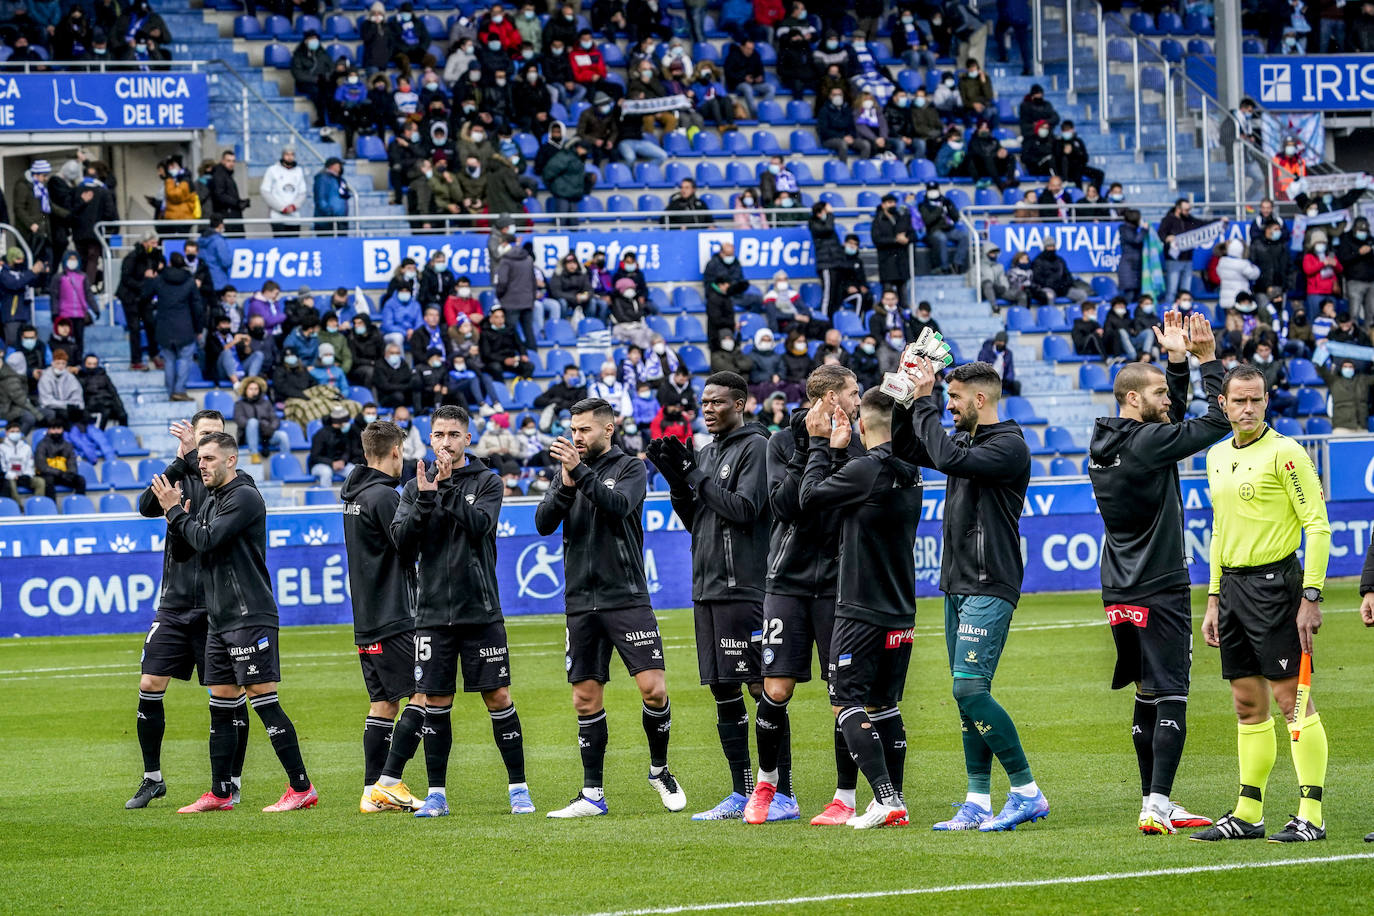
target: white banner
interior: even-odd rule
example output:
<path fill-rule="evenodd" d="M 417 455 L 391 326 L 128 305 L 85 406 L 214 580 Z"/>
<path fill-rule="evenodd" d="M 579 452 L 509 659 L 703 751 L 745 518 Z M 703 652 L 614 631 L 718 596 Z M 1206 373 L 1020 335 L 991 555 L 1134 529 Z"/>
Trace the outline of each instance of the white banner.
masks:
<path fill-rule="evenodd" d="M 1191 230 L 1175 235 L 1170 247 L 1170 256 L 1176 258 L 1179 252 L 1210 245 L 1221 238 L 1225 231 L 1226 221 L 1216 221 Z"/>
<path fill-rule="evenodd" d="M 1302 193 L 1310 195 L 1328 192 L 1335 194 L 1343 193 L 1354 188 L 1369 188 L 1371 184 L 1371 177 L 1365 172 L 1339 173 L 1315 175 L 1311 174 L 1298 179 Z"/>
<path fill-rule="evenodd" d="M 686 95 L 674 95 L 660 98 L 631 100 L 627 99 L 622 100 L 621 105 L 622 113 L 626 115 L 648 115 L 692 107 L 690 102 Z"/>

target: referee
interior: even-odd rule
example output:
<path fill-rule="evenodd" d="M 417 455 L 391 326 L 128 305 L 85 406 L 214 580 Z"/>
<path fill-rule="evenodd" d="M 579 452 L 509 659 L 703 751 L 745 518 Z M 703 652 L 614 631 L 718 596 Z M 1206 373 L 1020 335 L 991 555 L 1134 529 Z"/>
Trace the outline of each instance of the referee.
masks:
<path fill-rule="evenodd" d="M 852 433 L 848 414 L 838 406 L 830 417 L 815 407 L 808 413 L 809 453 L 800 493 L 801 512 L 836 512 L 842 516 L 836 605 L 828 688 L 833 710 L 848 749 L 872 787 L 874 799 L 863 814 L 847 822 L 857 829 L 905 825 L 908 821 L 902 788 L 906 741 L 898 703 L 901 698 L 911 655 L 916 607 L 913 549 L 923 501 L 920 468 L 894 456 L 891 441 L 893 399 L 874 387 L 861 400 L 859 428 L 867 454 L 850 460 L 845 453 Z"/>
<path fill-rule="evenodd" d="M 1132 731 L 1141 780 L 1142 805 L 1137 826 L 1143 834 L 1174 834 L 1178 828 L 1210 826 L 1210 820 L 1193 816 L 1169 800 L 1184 745 L 1192 649 L 1191 591 L 1183 541 L 1183 511 L 1177 463 L 1224 438 L 1231 430 L 1218 400 L 1223 373 L 1209 321 L 1202 315 L 1172 311 L 1163 315 L 1163 332 L 1156 326 L 1155 335 L 1168 356 L 1167 372 L 1145 363 L 1127 363 L 1116 376 L 1113 389 L 1120 416 L 1097 419 L 1090 447 L 1089 473 L 1105 530 L 1101 567 L 1103 604 L 1118 654 L 1111 689 L 1136 684 Z M 1202 418 L 1184 419 L 1190 391 L 1189 353 L 1197 358 L 1209 410 Z"/>
<path fill-rule="evenodd" d="M 179 487 L 160 474 L 154 477 L 151 488 L 166 516 L 175 560 L 199 556 L 208 615 L 205 675 L 210 693 L 210 727 L 211 789 L 178 813 L 233 809 L 231 770 L 239 741 L 233 721 L 239 695 L 246 689 L 250 705 L 261 720 L 290 782 L 280 800 L 263 811 L 283 811 L 313 807 L 318 801 L 317 791 L 306 774 L 294 726 L 280 705 L 276 685 L 280 679 L 279 616 L 266 563 L 266 508 L 251 477 L 237 473 L 238 446 L 234 436 L 213 431 L 199 440 L 197 452 L 201 482 L 210 493 L 194 516 Z"/>
<path fill-rule="evenodd" d="M 666 765 L 672 713 L 666 690 L 663 645 L 649 595 L 644 566 L 642 512 L 648 478 L 643 461 L 613 445 L 616 415 L 608 401 L 589 397 L 572 405 L 569 426 L 573 441 L 560 437 L 550 446 L 550 454 L 563 466 L 536 509 L 535 522 L 539 534 L 547 536 L 563 526 L 562 548 L 566 577 L 566 667 L 578 721 L 578 739 L 584 771 L 584 786 L 568 805 L 547 815 L 553 819 L 605 815 L 604 760 L 609 738 L 603 699 L 612 650 L 618 653 L 643 698 L 642 723 L 650 749 L 649 781 L 669 811 L 680 811 L 686 806 L 686 795 Z"/>
<path fill-rule="evenodd" d="M 754 775 L 749 752 L 749 716 L 740 685 L 747 684 L 754 695 L 762 693 L 760 662 L 763 590 L 769 542 L 767 434 L 760 424 L 746 420 L 747 381 L 735 372 L 717 372 L 706 378 L 700 402 L 705 425 L 713 440 L 698 453 L 675 437 L 655 439 L 648 456 L 669 483 L 672 507 L 691 535 L 695 635 L 701 684 L 708 685 L 716 701 L 718 733 L 732 779 L 732 793 L 712 809 L 693 815 L 693 820 L 740 820 L 752 790 Z"/>
<path fill-rule="evenodd" d="M 1208 645 L 1220 648 L 1222 677 L 1230 682 L 1238 720 L 1239 798 L 1234 810 L 1191 838 L 1203 841 L 1264 838 L 1263 795 L 1276 755 L 1270 694 L 1288 721 L 1301 720 L 1300 740 L 1289 742 L 1300 789 L 1298 814 L 1269 838 L 1269 842 L 1302 842 L 1326 839 L 1321 804 L 1329 749 L 1324 727 L 1310 700 L 1305 710 L 1295 710 L 1300 655 L 1312 652 L 1313 637 L 1323 621 L 1320 606 L 1330 548 L 1330 529 L 1320 481 L 1310 457 L 1300 444 L 1269 427 L 1264 420 L 1268 403 L 1264 375 L 1251 365 L 1232 368 L 1223 381 L 1221 402 L 1234 433 L 1233 440 L 1214 446 L 1207 455 L 1207 475 L 1214 514 L 1210 554 L 1211 575 L 1203 633 Z M 1305 533 L 1305 568 L 1296 555 Z"/>
<path fill-rule="evenodd" d="M 837 510 L 800 510 L 800 490 L 809 452 L 808 409 L 793 410 L 790 426 L 771 435 L 767 451 L 772 526 L 763 609 L 762 658 L 764 687 L 755 718 L 760 774 L 744 814 L 744 822 L 754 824 L 799 818 L 792 780 L 789 703 L 798 682 L 810 681 L 812 653 L 817 654 L 822 678 L 828 679 L 831 637 L 834 625 L 841 515 Z M 810 409 L 827 422 L 841 410 L 848 425 L 858 421 L 860 394 L 855 373 L 839 365 L 822 365 L 807 378 L 806 393 Z M 833 731 L 838 786 L 833 799 L 810 823 L 814 826 L 841 826 L 853 816 L 858 770 L 838 726 Z M 866 454 L 858 436 L 851 436 L 843 455 L 852 459 Z"/>

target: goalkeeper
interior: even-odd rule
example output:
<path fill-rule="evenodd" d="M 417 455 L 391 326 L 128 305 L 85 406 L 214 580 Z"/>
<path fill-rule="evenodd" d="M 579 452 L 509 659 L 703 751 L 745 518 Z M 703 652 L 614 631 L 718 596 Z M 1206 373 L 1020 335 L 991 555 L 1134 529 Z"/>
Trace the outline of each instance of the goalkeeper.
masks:
<path fill-rule="evenodd" d="M 980 361 L 959 366 L 946 374 L 949 408 L 955 424 L 955 435 L 947 436 L 941 424 L 941 406 L 932 395 L 936 371 L 944 365 L 947 347 L 924 336 L 904 351 L 900 370 L 886 375 L 881 389 L 896 400 L 892 429 L 894 457 L 943 472 L 947 477 L 940 586 L 945 595 L 945 635 L 962 727 L 968 791 L 953 818 L 934 825 L 935 830 L 1005 831 L 1047 816 L 1050 806 L 1036 784 L 1012 719 L 989 691 L 1006 642 L 1023 577 L 1019 523 L 1031 470 L 1029 450 L 1019 426 L 1013 421 L 998 422 L 997 407 L 1003 384 L 993 366 Z M 994 816 L 991 806 L 991 768 L 994 755 L 1006 771 L 1012 788 L 1002 812 Z"/>

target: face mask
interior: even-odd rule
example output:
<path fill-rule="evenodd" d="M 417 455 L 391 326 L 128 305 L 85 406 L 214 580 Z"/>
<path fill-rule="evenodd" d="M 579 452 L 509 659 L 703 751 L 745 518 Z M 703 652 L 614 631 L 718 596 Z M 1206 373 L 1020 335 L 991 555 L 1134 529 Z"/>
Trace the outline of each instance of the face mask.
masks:
<path fill-rule="evenodd" d="M 556 57 L 560 56 L 564 53 L 564 49 L 560 47 L 551 48 L 551 54 Z"/>
<path fill-rule="evenodd" d="M 1119 308 L 1114 308 L 1113 311 L 1114 314 L 1119 317 L 1125 317 L 1127 310 L 1123 307 Z"/>
<path fill-rule="evenodd" d="M 578 387 L 580 384 L 580 378 L 576 375 L 565 376 L 565 381 L 564 383 L 566 387 Z"/>
<path fill-rule="evenodd" d="M 338 328 L 337 323 L 326 325 L 326 331 L 333 334 L 338 332 Z"/>
<path fill-rule="evenodd" d="M 142 53 L 146 53 L 148 46 L 145 44 L 137 44 L 136 47 L 137 52 Z"/>
<path fill-rule="evenodd" d="M 526 79 L 529 84 L 533 85 L 537 83 L 539 79 L 539 74 L 536 72 L 532 72 L 527 75 Z"/>
<path fill-rule="evenodd" d="M 21 340 L 21 345 L 23 349 L 32 351 L 36 346 L 37 340 L 33 338 L 25 338 Z"/>
<path fill-rule="evenodd" d="M 941 192 L 938 190 L 932 190 L 927 192 L 926 199 L 935 202 L 941 200 Z M 951 142 L 950 146 L 953 146 L 953 142 Z"/>
<path fill-rule="evenodd" d="M 787 198 L 779 198 L 777 201 L 778 207 L 789 208 L 795 207 L 796 202 L 789 197 Z"/>
<path fill-rule="evenodd" d="M 1282 231 L 1271 231 L 1267 236 L 1269 240 L 1275 242 L 1279 241 L 1282 237 Z"/>
<path fill-rule="evenodd" d="M 622 296 L 628 300 L 634 300 L 637 296 L 637 291 L 635 287 L 631 287 L 626 289 L 622 292 Z"/>
<path fill-rule="evenodd" d="M 432 92 L 437 90 L 439 88 L 439 84 L 435 81 L 425 82 L 424 87 L 425 89 Z"/>
<path fill-rule="evenodd" d="M 858 247 L 851 245 L 845 245 L 844 250 L 845 254 L 851 256 L 857 255 L 858 251 Z"/>
<path fill-rule="evenodd" d="M 293 354 L 289 354 L 284 357 L 284 363 L 289 366 L 294 366 L 298 364 L 299 360 L 297 356 Z"/>
<path fill-rule="evenodd" d="M 1181 300 L 1176 302 L 1176 308 L 1181 312 L 1189 312 L 1192 308 L 1192 302 L 1189 300 Z"/>
<path fill-rule="evenodd" d="M 1362 241 L 1366 240 L 1368 237 L 1368 233 L 1365 231 L 1356 231 L 1354 234 L 1356 239 Z M 71 263 L 69 261 L 69 267 L 71 267 Z"/>
<path fill-rule="evenodd" d="M 1041 128 L 1037 130 L 1037 135 L 1042 138 L 1046 138 L 1049 134 L 1049 128 Z"/>
<path fill-rule="evenodd" d="M 17 443 L 23 440 L 23 433 L 18 430 L 7 433 L 7 438 L 12 442 Z"/>
<path fill-rule="evenodd" d="M 521 58 L 528 61 L 534 59 L 535 55 L 534 51 L 531 49 L 524 49 L 521 53 Z"/>
<path fill-rule="evenodd" d="M 442 360 L 437 358 L 429 360 L 429 365 L 433 368 L 440 368 L 442 365 Z"/>
<path fill-rule="evenodd" d="M 355 334 L 362 335 L 366 333 L 365 325 L 358 323 L 353 326 Z"/>
<path fill-rule="evenodd" d="M 592 40 L 584 40 L 580 42 L 580 45 L 584 50 L 588 50 L 592 48 L 593 44 Z"/>
<path fill-rule="evenodd" d="M 401 291 L 397 293 L 397 300 L 402 303 L 407 303 L 412 299 L 412 294 L 408 291 Z"/>
<path fill-rule="evenodd" d="M 721 340 L 720 345 L 722 349 L 727 352 L 733 351 L 735 347 L 735 340 L 728 338 Z"/>
<path fill-rule="evenodd" d="M 1343 367 L 1340 374 L 1347 379 L 1352 379 L 1355 375 L 1355 371 L 1353 367 Z"/>
<path fill-rule="evenodd" d="M 946 88 L 953 89 L 956 85 L 954 80 L 951 78 L 943 81 L 943 83 Z"/>
<path fill-rule="evenodd" d="M 660 342 L 653 344 L 652 349 L 655 354 L 661 356 L 666 354 L 667 348 L 665 343 Z"/>
<path fill-rule="evenodd" d="M 1313 249 L 1316 255 L 1321 256 L 1325 254 L 1327 247 L 1325 244 L 1316 244 Z"/>
<path fill-rule="evenodd" d="M 729 265 L 733 265 L 736 259 L 733 255 L 731 256 L 722 256 L 722 260 L 725 264 Z"/>
<path fill-rule="evenodd" d="M 320 356 L 320 362 L 322 366 L 328 367 L 334 365 L 335 357 L 331 355 Z"/>
<path fill-rule="evenodd" d="M 403 12 L 399 14 L 400 21 L 405 22 L 411 21 L 412 17 L 412 13 L 407 12 Z"/>
<path fill-rule="evenodd" d="M 909 26 L 913 24 L 914 21 L 912 17 L 908 16 L 903 16 L 901 19 L 901 23 L 905 26 Z"/>
<path fill-rule="evenodd" d="M 775 347 L 775 341 L 771 339 L 765 339 L 763 340 L 759 340 L 756 344 L 756 350 L 767 353 L 773 351 Z"/>
<path fill-rule="evenodd" d="M 844 103 L 843 96 L 832 96 L 830 100 L 831 104 L 836 107 L 842 107 Z"/>
<path fill-rule="evenodd" d="M 471 290 L 469 286 L 458 286 L 456 289 L 456 293 L 459 298 L 469 298 Z"/>
<path fill-rule="evenodd" d="M 471 135 L 472 141 L 476 144 L 480 144 L 484 142 L 486 138 L 485 133 L 481 131 L 474 131 Z"/>
<path fill-rule="evenodd" d="M 1284 148 L 1284 154 L 1290 157 L 1296 155 L 1297 150 L 1294 145 L 1286 145 Z"/>
<path fill-rule="evenodd" d="M 359 82 L 359 78 L 355 75 L 349 75 L 347 78 L 347 82 L 351 85 L 355 85 Z"/>
<path fill-rule="evenodd" d="M 860 344 L 860 350 L 867 355 L 873 355 L 877 348 L 871 344 Z"/>
<path fill-rule="evenodd" d="M 1062 134 L 1064 140 L 1072 140 L 1075 135 L 1075 131 L 1071 130 L 1065 130 Z"/>
<path fill-rule="evenodd" d="M 832 39 L 825 42 L 827 50 L 833 51 L 837 50 L 839 44 L 837 40 Z"/>
<path fill-rule="evenodd" d="M 1264 356 L 1257 354 L 1253 357 L 1255 362 L 1262 365 L 1268 365 L 1272 360 L 1272 356 Z"/>
<path fill-rule="evenodd" d="M 385 357 L 385 361 L 394 369 L 399 367 L 402 361 L 402 357 L 398 354 L 390 354 Z"/>
<path fill-rule="evenodd" d="M 1311 217 L 1315 217 L 1319 214 L 1319 210 L 1316 206 L 1312 206 L 1306 211 L 1306 215 L 1310 218 Z"/>
<path fill-rule="evenodd" d="M 507 85 L 507 77 L 496 77 L 494 82 L 497 87 L 503 87 Z"/>
<path fill-rule="evenodd" d="M 651 391 L 648 389 L 640 389 L 637 393 L 638 399 L 648 399 L 651 395 Z"/>
<path fill-rule="evenodd" d="M 895 350 L 900 350 L 904 345 L 904 339 L 900 336 L 888 338 L 889 346 Z"/>
<path fill-rule="evenodd" d="M 1139 309 L 1147 314 L 1153 314 L 1155 311 L 1155 305 L 1150 302 L 1144 302 L 1140 304 Z"/>
<path fill-rule="evenodd" d="M 962 149 L 963 143 L 959 140 L 950 140 L 947 144 L 949 148 L 956 151 Z"/>
<path fill-rule="evenodd" d="M 502 23 L 504 20 L 504 14 L 496 14 L 492 16 L 492 22 L 498 24 Z"/>
<path fill-rule="evenodd" d="M 466 170 L 469 175 L 474 178 L 480 177 L 481 171 L 480 166 L 469 166 Z"/>
<path fill-rule="evenodd" d="M 779 175 L 782 169 L 780 165 L 776 164 L 769 164 L 767 168 L 770 173 L 775 176 Z"/>
<path fill-rule="evenodd" d="M 894 104 L 899 108 L 903 109 L 908 107 L 910 103 L 909 97 L 900 97 L 895 99 L 894 100 Z"/>
<path fill-rule="evenodd" d="M 66 266 L 69 271 L 73 271 L 77 270 L 79 265 L 79 261 L 75 259 L 70 259 L 66 261 Z"/>
<path fill-rule="evenodd" d="M 526 20 L 532 20 L 536 18 L 536 14 L 534 10 L 525 10 L 522 14 Z"/>
<path fill-rule="evenodd" d="M 610 386 L 614 384 L 615 380 L 614 374 L 609 375 L 601 375 L 601 381 L 603 385 Z"/>
<path fill-rule="evenodd" d="M 927 98 L 922 95 L 918 95 L 913 100 L 913 104 L 918 108 L 922 108 L 926 106 L 927 102 Z"/>

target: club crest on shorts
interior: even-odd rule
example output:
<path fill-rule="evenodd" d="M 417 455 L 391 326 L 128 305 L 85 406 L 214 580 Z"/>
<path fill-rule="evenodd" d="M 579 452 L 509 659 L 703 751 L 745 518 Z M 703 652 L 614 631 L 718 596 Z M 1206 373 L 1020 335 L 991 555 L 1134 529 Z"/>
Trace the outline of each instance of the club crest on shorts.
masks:
<path fill-rule="evenodd" d="M 414 669 L 414 678 L 417 683 L 422 677 L 422 668 L 420 665 L 416 665 Z"/>
<path fill-rule="evenodd" d="M 775 656 L 774 650 L 770 647 L 764 649 L 762 657 L 764 664 L 769 665 L 773 663 Z"/>

